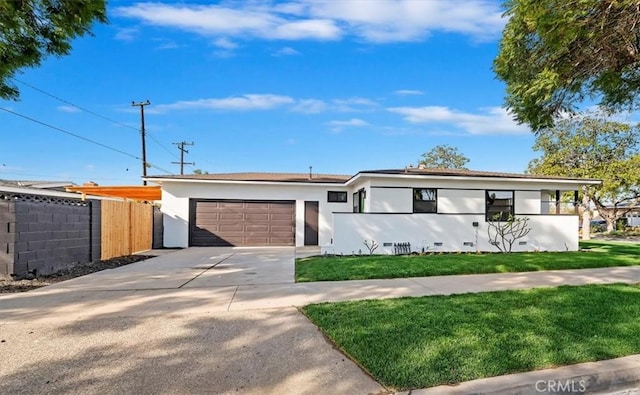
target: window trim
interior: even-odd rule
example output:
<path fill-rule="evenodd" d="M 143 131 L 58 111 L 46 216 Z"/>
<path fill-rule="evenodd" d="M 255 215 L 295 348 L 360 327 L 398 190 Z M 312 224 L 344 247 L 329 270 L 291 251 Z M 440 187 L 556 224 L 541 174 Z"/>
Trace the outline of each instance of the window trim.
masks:
<path fill-rule="evenodd" d="M 327 202 L 332 203 L 348 203 L 348 192 L 346 191 L 328 191 L 327 194 Z M 338 198 L 337 200 L 335 196 L 344 196 L 344 199 L 342 200 Z"/>
<path fill-rule="evenodd" d="M 485 222 L 497 222 L 490 218 L 489 217 L 489 192 L 511 192 L 511 205 L 504 207 L 509 207 L 509 211 L 506 216 L 504 211 L 501 212 L 502 216 L 498 222 L 506 222 L 509 215 L 515 216 L 515 190 L 491 189 L 485 189 Z"/>
<path fill-rule="evenodd" d="M 412 200 L 413 204 L 412 209 L 413 213 L 424 214 L 438 214 L 438 188 L 429 188 L 421 187 L 419 188 L 412 188 Z M 425 190 L 427 189 L 433 191 L 434 195 L 434 200 L 416 200 L 416 191 L 421 190 Z M 433 211 L 416 211 L 416 202 L 433 202 Z"/>

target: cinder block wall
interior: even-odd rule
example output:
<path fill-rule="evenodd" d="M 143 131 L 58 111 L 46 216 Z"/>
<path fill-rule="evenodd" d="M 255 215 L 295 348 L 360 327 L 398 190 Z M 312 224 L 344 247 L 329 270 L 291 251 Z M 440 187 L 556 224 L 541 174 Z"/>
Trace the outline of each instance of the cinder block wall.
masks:
<path fill-rule="evenodd" d="M 82 263 L 90 262 L 92 258 L 91 231 L 91 203 L 87 201 L 41 196 L 25 196 L 15 202 L 15 252 L 14 273 L 21 274 L 37 269 L 38 274 L 49 274 Z"/>
<path fill-rule="evenodd" d="M 15 205 L 13 201 L 7 199 L 11 197 L 0 194 L 0 278 L 8 278 L 11 273 L 13 273 L 13 265 L 15 257 L 14 251 L 15 237 L 13 230 L 15 226 Z"/>

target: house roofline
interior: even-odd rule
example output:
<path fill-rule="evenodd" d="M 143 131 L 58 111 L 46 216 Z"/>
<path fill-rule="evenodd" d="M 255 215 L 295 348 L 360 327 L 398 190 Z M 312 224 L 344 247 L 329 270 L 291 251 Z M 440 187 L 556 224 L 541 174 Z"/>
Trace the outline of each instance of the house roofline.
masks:
<path fill-rule="evenodd" d="M 251 180 L 235 180 L 213 179 L 183 178 L 155 177 L 151 178 L 146 177 L 142 179 L 162 185 L 163 182 L 188 183 L 208 183 L 225 184 L 248 185 L 253 185 L 257 184 L 264 185 L 292 185 L 313 186 L 317 187 L 326 186 L 344 187 L 347 186 L 345 182 L 333 182 L 315 181 L 315 182 L 291 180 L 287 181 L 283 180 L 279 181 Z"/>
<path fill-rule="evenodd" d="M 249 174 L 254 175 L 256 179 L 234 179 L 219 177 L 223 175 L 230 176 L 237 173 L 221 173 L 217 178 L 213 174 L 208 177 L 195 176 L 153 176 L 143 177 L 144 180 L 160 184 L 165 182 L 178 183 L 209 183 L 247 185 L 247 184 L 274 185 L 332 186 L 337 187 L 347 187 L 364 178 L 416 179 L 427 180 L 455 179 L 465 181 L 481 180 L 486 181 L 509 181 L 525 183 L 541 183 L 548 184 L 559 183 L 573 185 L 601 185 L 601 180 L 592 179 L 568 178 L 553 176 L 537 176 L 524 174 L 452 170 L 448 171 L 444 169 L 417 169 L 372 170 L 361 171 L 350 177 L 346 176 L 344 181 L 333 179 L 323 180 L 324 174 L 320 178 L 307 180 L 302 178 L 282 179 L 267 179 L 277 173 L 238 173 L 245 176 Z M 300 174 L 282 173 L 283 176 L 300 176 Z"/>
<path fill-rule="evenodd" d="M 365 172 L 360 172 L 345 182 L 346 186 L 354 183 L 361 178 L 384 178 L 417 179 L 449 179 L 453 178 L 457 180 L 468 181 L 476 180 L 491 181 L 512 181 L 528 183 L 563 183 L 575 185 L 598 185 L 602 183 L 602 180 L 590 179 L 568 178 L 551 178 L 529 176 L 525 177 L 509 176 L 487 175 L 469 175 L 447 174 L 409 174 L 387 173 Z"/>

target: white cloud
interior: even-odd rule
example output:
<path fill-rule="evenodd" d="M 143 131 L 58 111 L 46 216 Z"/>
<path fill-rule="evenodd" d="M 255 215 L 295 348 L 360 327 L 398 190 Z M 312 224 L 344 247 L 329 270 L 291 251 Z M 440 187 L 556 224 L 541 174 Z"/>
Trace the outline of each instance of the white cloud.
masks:
<path fill-rule="evenodd" d="M 68 105 L 61 105 L 63 106 L 59 106 L 56 108 L 60 111 L 68 113 L 76 113 L 81 111 L 80 109 L 74 106 Z"/>
<path fill-rule="evenodd" d="M 271 54 L 274 56 L 290 56 L 301 55 L 301 53 L 293 48 L 291 47 L 284 47 Z"/>
<path fill-rule="evenodd" d="M 469 134 L 476 135 L 508 135 L 525 134 L 530 133 L 530 129 L 526 126 L 517 123 L 508 111 L 500 107 L 494 107 L 482 109 L 482 113 L 478 114 L 463 112 L 440 106 L 426 106 L 424 107 L 400 107 L 388 108 L 388 111 L 403 115 L 405 120 L 411 123 L 418 124 L 435 124 L 437 125 L 448 124 Z"/>
<path fill-rule="evenodd" d="M 340 38 L 340 29 L 330 19 L 303 18 L 296 20 L 267 6 L 257 6 L 252 2 L 248 4 L 242 3 L 230 3 L 226 5 L 198 5 L 147 3 L 139 3 L 129 6 L 118 7 L 114 9 L 114 14 L 118 16 L 138 19 L 144 23 L 156 26 L 170 27 L 188 31 L 207 36 L 230 36 L 255 37 L 269 39 L 298 40 L 302 39 L 333 40 Z"/>
<path fill-rule="evenodd" d="M 404 96 L 413 96 L 424 95 L 424 92 L 419 90 L 415 90 L 404 89 L 400 90 L 397 90 L 393 92 L 395 95 Z"/>
<path fill-rule="evenodd" d="M 424 40 L 435 32 L 457 33 L 469 36 L 476 40 L 494 39 L 501 33 L 504 23 L 499 2 L 486 0 L 448 1 L 384 0 L 368 1 L 364 7 L 362 0 L 300 0 L 278 3 L 267 0 L 222 2 L 216 5 L 141 3 L 114 8 L 114 14 L 120 17 L 133 18 L 150 25 L 180 29 L 204 36 L 231 37 L 238 39 L 297 40 L 338 40 L 347 35 L 364 41 L 376 43 L 418 41 Z"/>
<path fill-rule="evenodd" d="M 333 132 L 338 132 L 342 130 L 346 127 L 361 127 L 368 126 L 369 123 L 361 119 L 355 118 L 346 121 L 342 121 L 336 120 L 329 122 L 329 124 Z"/>
<path fill-rule="evenodd" d="M 323 112 L 328 110 L 331 107 L 324 101 L 316 99 L 303 99 L 298 101 L 296 105 L 291 108 L 292 111 L 297 112 L 309 114 L 314 114 Z"/>
<path fill-rule="evenodd" d="M 139 29 L 137 28 L 119 28 L 114 37 L 114 38 L 118 40 L 130 42 L 136 39 L 139 33 Z"/>
<path fill-rule="evenodd" d="M 353 98 L 341 99 L 335 99 L 332 101 L 333 105 L 333 110 L 341 112 L 358 112 L 370 110 L 375 107 L 379 107 L 379 103 L 370 99 L 359 97 L 351 97 Z"/>
<path fill-rule="evenodd" d="M 237 48 L 239 44 L 237 44 L 226 37 L 222 37 L 220 38 L 219 38 L 214 41 L 214 45 L 220 48 L 228 50 L 232 50 Z"/>
<path fill-rule="evenodd" d="M 291 97 L 271 94 L 245 94 L 247 95 L 223 98 L 202 99 L 190 101 L 180 101 L 168 104 L 162 104 L 149 108 L 147 112 L 162 113 L 178 110 L 232 110 L 236 111 L 259 110 L 270 110 L 288 104 L 295 103 Z"/>

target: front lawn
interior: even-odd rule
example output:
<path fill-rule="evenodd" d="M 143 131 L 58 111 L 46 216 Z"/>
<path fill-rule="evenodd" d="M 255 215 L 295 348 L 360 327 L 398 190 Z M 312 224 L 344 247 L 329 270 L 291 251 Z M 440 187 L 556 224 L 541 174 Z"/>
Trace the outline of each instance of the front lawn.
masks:
<path fill-rule="evenodd" d="M 384 386 L 402 390 L 457 383 L 481 378 L 548 368 L 564 365 L 615 358 L 640 353 L 640 286 L 615 284 L 573 287 L 543 288 L 528 290 L 384 300 L 373 300 L 310 305 L 303 308 L 304 313 L 342 350 L 356 361 Z"/>
<path fill-rule="evenodd" d="M 296 259 L 296 278 L 298 282 L 373 279 L 432 276 L 441 275 L 496 273 L 590 268 L 640 265 L 640 243 L 631 243 L 592 241 L 580 242 L 581 248 L 589 250 L 574 252 L 534 252 L 505 254 L 495 253 L 466 253 L 458 254 L 452 253 L 428 255 L 406 256 L 379 255 L 311 257 Z"/>

